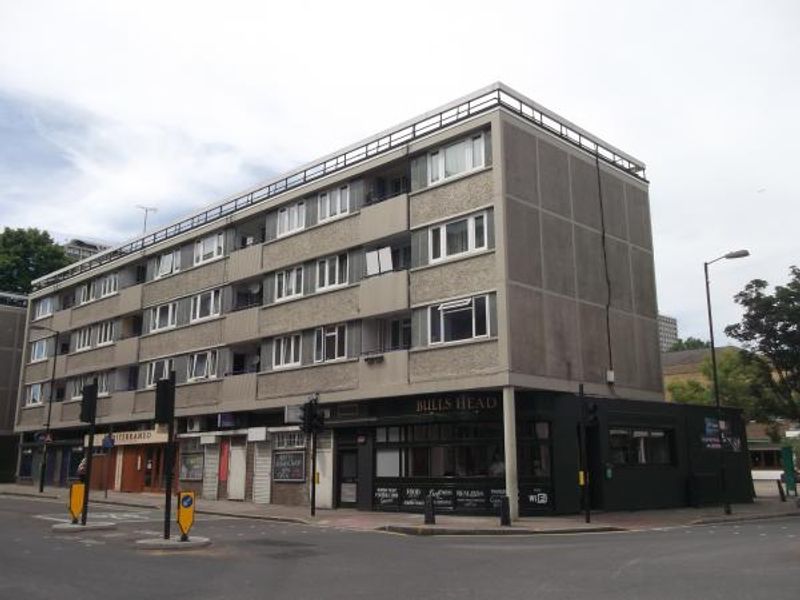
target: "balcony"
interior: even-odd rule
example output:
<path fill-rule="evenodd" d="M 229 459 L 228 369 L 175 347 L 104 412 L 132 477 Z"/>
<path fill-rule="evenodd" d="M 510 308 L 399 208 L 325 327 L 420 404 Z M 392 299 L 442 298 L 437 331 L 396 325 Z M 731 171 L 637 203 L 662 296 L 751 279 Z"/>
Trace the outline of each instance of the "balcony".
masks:
<path fill-rule="evenodd" d="M 402 311 L 409 309 L 408 294 L 408 271 L 400 270 L 365 278 L 361 281 L 359 292 L 359 300 L 360 316 L 365 317 Z"/>
<path fill-rule="evenodd" d="M 232 375 L 226 377 L 222 380 L 221 401 L 224 410 L 229 411 L 240 410 L 253 407 L 256 399 L 258 375 L 255 372 Z"/>
<path fill-rule="evenodd" d="M 361 209 L 359 223 L 359 240 L 363 243 L 388 237 L 408 230 L 408 196 L 405 192 L 389 199 L 365 206 Z"/>
<path fill-rule="evenodd" d="M 222 332 L 224 319 L 219 316 L 209 320 L 158 333 L 146 335 L 141 338 L 139 359 L 145 361 L 162 356 L 173 355 L 182 351 L 212 346 L 220 344 L 222 340 Z"/>
<path fill-rule="evenodd" d="M 46 405 L 32 407 L 20 407 L 17 422 L 17 428 L 23 430 L 32 430 L 42 428 L 46 420 Z"/>
<path fill-rule="evenodd" d="M 278 269 L 329 254 L 333 254 L 347 249 L 358 244 L 359 226 L 359 213 L 355 213 L 291 235 L 273 240 L 263 246 L 262 264 L 269 270 Z"/>
<path fill-rule="evenodd" d="M 393 386 L 404 386 L 408 384 L 408 350 L 395 350 L 387 352 L 377 352 L 363 355 L 359 362 L 358 378 L 360 391 L 365 392 L 368 388 L 380 389 Z"/>
<path fill-rule="evenodd" d="M 144 285 L 142 300 L 144 306 L 149 306 L 176 298 L 190 295 L 200 290 L 222 285 L 225 280 L 226 260 L 218 259 L 213 262 L 197 267 L 188 267 L 184 270 L 174 275 L 150 282 Z"/>
<path fill-rule="evenodd" d="M 261 311 L 260 305 L 259 305 L 226 314 L 223 324 L 223 338 L 227 344 L 232 344 L 258 338 L 260 337 L 259 328 L 259 319 Z"/>
<path fill-rule="evenodd" d="M 351 320 L 358 314 L 359 291 L 357 286 L 349 286 L 334 291 L 319 293 L 292 301 L 275 303 L 263 309 L 260 316 L 260 334 L 266 337 L 313 327 L 329 323 Z"/>
<path fill-rule="evenodd" d="M 175 408 L 181 412 L 191 414 L 191 408 L 199 406 L 205 406 L 219 404 L 223 382 L 217 378 L 208 380 L 183 384 L 176 387 L 175 396 Z"/>
<path fill-rule="evenodd" d="M 262 272 L 262 248 L 260 244 L 254 244 L 247 247 L 235 251 L 230 254 L 228 258 L 227 281 L 235 281 L 255 276 Z"/>

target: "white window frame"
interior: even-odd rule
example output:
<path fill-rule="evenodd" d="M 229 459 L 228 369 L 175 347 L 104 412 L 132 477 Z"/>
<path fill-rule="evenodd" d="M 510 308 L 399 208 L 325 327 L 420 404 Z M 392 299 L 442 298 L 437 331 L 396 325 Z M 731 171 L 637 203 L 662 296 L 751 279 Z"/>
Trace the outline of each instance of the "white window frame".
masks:
<path fill-rule="evenodd" d="M 42 383 L 35 383 L 27 386 L 25 392 L 25 407 L 36 406 L 43 404 L 44 387 Z"/>
<path fill-rule="evenodd" d="M 109 371 L 100 372 L 94 375 L 98 379 L 97 389 L 97 393 L 98 397 L 104 397 L 110 395 L 109 381 Z"/>
<path fill-rule="evenodd" d="M 119 282 L 118 273 L 115 272 L 102 277 L 97 280 L 96 287 L 99 287 L 99 298 L 103 298 L 111 296 L 118 292 Z"/>
<path fill-rule="evenodd" d="M 428 233 L 429 262 L 434 263 L 446 260 L 458 256 L 462 256 L 488 249 L 488 215 L 486 210 L 471 215 L 455 219 L 430 227 Z M 463 251 L 447 254 L 447 227 L 463 221 L 467 221 L 467 249 Z M 478 245 L 477 238 L 477 223 L 479 219 L 482 221 L 483 233 L 482 245 Z M 434 241 L 438 231 L 438 243 Z"/>
<path fill-rule="evenodd" d="M 195 266 L 211 262 L 223 256 L 224 252 L 224 232 L 218 232 L 200 238 L 195 241 L 194 254 L 194 264 Z M 213 244 L 213 250 L 209 253 L 204 253 L 204 246 L 207 241 Z"/>
<path fill-rule="evenodd" d="M 100 323 L 96 326 L 98 331 L 96 345 L 97 347 L 110 345 L 114 343 L 114 339 L 113 335 L 114 331 L 114 320 L 108 320 Z"/>
<path fill-rule="evenodd" d="M 302 449 L 306 448 L 306 436 L 302 431 L 296 430 L 298 431 L 291 431 L 273 432 L 271 435 L 271 440 L 273 449 L 277 450 L 298 449 Z"/>
<path fill-rule="evenodd" d="M 174 328 L 176 326 L 177 306 L 177 302 L 172 302 L 160 305 L 150 308 L 150 332 L 162 331 Z M 159 314 L 163 309 L 167 309 L 167 325 L 159 327 Z"/>
<path fill-rule="evenodd" d="M 199 322 L 217 317 L 221 314 L 221 289 L 214 289 L 203 292 L 192 297 L 191 306 L 190 322 L 194 323 Z M 209 311 L 209 315 L 200 316 L 201 301 L 202 297 L 210 294 Z"/>
<path fill-rule="evenodd" d="M 279 369 L 291 367 L 300 366 L 302 362 L 302 334 L 291 334 L 274 338 L 273 343 L 273 361 L 272 363 L 273 369 Z M 288 347 L 288 360 L 285 360 L 285 354 Z"/>
<path fill-rule="evenodd" d="M 42 338 L 31 343 L 30 358 L 29 363 L 35 363 L 42 362 L 48 359 L 47 344 L 49 338 Z"/>
<path fill-rule="evenodd" d="M 284 206 L 278 209 L 277 214 L 277 237 L 281 237 L 304 229 L 306 225 L 306 212 L 305 201 L 299 201 Z"/>
<path fill-rule="evenodd" d="M 316 290 L 323 290 L 335 288 L 347 285 L 349 278 L 349 255 L 345 252 L 334 255 L 325 257 L 317 260 L 316 267 Z M 334 272 L 336 276 L 336 281 L 332 283 L 329 276 L 330 272 L 329 265 L 331 261 L 335 262 Z M 339 278 L 341 267 L 342 257 L 344 257 L 344 280 L 340 282 Z"/>
<path fill-rule="evenodd" d="M 437 345 L 464 342 L 471 339 L 480 339 L 490 337 L 491 333 L 490 308 L 489 295 L 485 294 L 457 300 L 446 302 L 428 307 L 428 345 Z M 472 315 L 472 337 L 455 340 L 444 340 L 445 324 L 445 314 L 451 311 L 462 310 L 468 306 L 470 307 Z M 475 305 L 475 301 L 480 298 L 484 299 L 485 321 L 486 332 L 477 334 L 477 322 Z M 433 341 L 433 324 L 435 319 L 438 319 L 439 327 L 439 340 Z"/>
<path fill-rule="evenodd" d="M 320 363 L 342 360 L 347 358 L 347 326 L 343 323 L 318 327 L 314 331 L 314 363 Z M 334 337 L 334 357 L 328 357 L 326 353 L 326 342 L 328 337 Z M 338 355 L 340 334 L 342 334 L 343 342 L 343 351 L 342 355 Z"/>
<path fill-rule="evenodd" d="M 76 332 L 76 336 L 75 351 L 77 352 L 91 349 L 92 345 L 92 326 L 88 326 L 78 329 Z"/>
<path fill-rule="evenodd" d="M 155 379 L 156 371 L 156 365 L 161 363 L 163 371 L 163 377 L 160 379 L 167 379 L 174 366 L 174 358 L 167 358 L 165 359 L 160 359 L 149 362 L 147 366 L 146 381 L 146 387 L 150 388 L 155 387 L 158 380 Z"/>
<path fill-rule="evenodd" d="M 81 305 L 89 303 L 95 300 L 95 287 L 92 282 L 87 282 L 78 287 L 78 294 L 77 303 Z"/>
<path fill-rule="evenodd" d="M 82 395 L 83 387 L 92 383 L 93 376 L 89 375 L 82 375 L 76 377 L 70 381 L 70 383 L 72 390 L 70 396 L 70 400 L 78 400 L 82 399 Z M 98 380 L 98 391 L 100 386 Z"/>
<path fill-rule="evenodd" d="M 154 279 L 160 279 L 171 275 L 180 271 L 181 255 L 180 248 L 169 252 L 163 253 L 157 257 L 155 265 Z M 162 264 L 166 264 L 167 258 L 169 261 L 169 266 L 168 270 L 162 269 Z"/>
<path fill-rule="evenodd" d="M 276 302 L 286 300 L 292 298 L 303 296 L 304 272 L 303 265 L 299 265 L 275 273 L 275 280 L 274 297 Z M 291 287 L 292 293 L 287 293 L 287 290 Z"/>
<path fill-rule="evenodd" d="M 218 354 L 217 350 L 209 350 L 207 351 L 195 353 L 190 355 L 187 365 L 187 380 L 191 382 L 217 378 L 217 366 Z M 200 357 L 205 357 L 205 364 L 202 372 L 198 374 L 197 368 Z"/>
<path fill-rule="evenodd" d="M 433 185 L 460 175 L 474 171 L 485 166 L 485 137 L 483 131 L 461 139 L 451 144 L 441 147 L 428 153 L 428 185 Z M 465 170 L 457 173 L 450 174 L 446 174 L 445 167 L 445 156 L 447 151 L 461 144 L 465 145 L 465 162 L 466 166 Z M 479 150 L 476 154 L 475 150 L 476 146 Z"/>
<path fill-rule="evenodd" d="M 34 320 L 42 319 L 48 317 L 52 315 L 54 311 L 53 300 L 53 296 L 49 296 L 40 299 L 37 301 L 35 307 Z"/>
<path fill-rule="evenodd" d="M 343 217 L 349 213 L 350 207 L 350 189 L 349 185 L 345 185 L 329 189 L 323 192 L 318 195 L 318 205 L 319 209 L 318 220 L 320 222 L 328 221 Z"/>

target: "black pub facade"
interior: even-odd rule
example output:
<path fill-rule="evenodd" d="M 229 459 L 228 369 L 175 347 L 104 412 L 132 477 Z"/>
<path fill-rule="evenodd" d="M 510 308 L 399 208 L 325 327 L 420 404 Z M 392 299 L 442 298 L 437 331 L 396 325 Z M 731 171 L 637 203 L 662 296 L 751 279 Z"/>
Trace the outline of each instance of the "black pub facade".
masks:
<path fill-rule="evenodd" d="M 576 513 L 581 509 L 582 495 L 581 478 L 588 487 L 591 505 L 594 510 L 620 510 L 675 507 L 713 503 L 721 500 L 720 459 L 725 463 L 728 499 L 733 502 L 750 502 L 752 498 L 744 428 L 739 411 L 725 408 L 723 416 L 723 449 L 719 448 L 715 411 L 709 407 L 602 398 L 582 398 L 572 394 L 516 391 L 517 473 L 520 515 Z M 460 514 L 496 514 L 506 490 L 502 392 L 490 390 L 407 397 L 332 406 L 327 424 L 334 430 L 335 448 L 334 506 L 366 510 L 399 511 L 422 511 L 426 497 L 432 496 L 438 512 Z"/>

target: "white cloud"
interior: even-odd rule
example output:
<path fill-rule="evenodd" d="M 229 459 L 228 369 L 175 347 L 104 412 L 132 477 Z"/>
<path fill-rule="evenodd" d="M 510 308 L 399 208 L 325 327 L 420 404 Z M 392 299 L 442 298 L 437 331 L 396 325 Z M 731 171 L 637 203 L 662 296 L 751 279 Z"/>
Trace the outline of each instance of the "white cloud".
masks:
<path fill-rule="evenodd" d="M 789 264 L 799 261 L 792 223 L 797 222 L 800 185 L 794 175 L 794 143 L 800 131 L 795 112 L 800 102 L 800 38 L 794 33 L 800 10 L 793 2 L 750 3 L 676 2 L 643 5 L 639 2 L 409 2 L 392 6 L 373 2 L 213 3 L 183 2 L 5 2 L 0 8 L 0 93 L 42 121 L 38 131 L 64 164 L 56 168 L 1 176 L 3 224 L 42 226 L 102 238 L 123 238 L 138 231 L 142 217 L 135 204 L 159 206 L 156 224 L 375 132 L 495 80 L 501 80 L 648 163 L 661 311 L 679 317 L 682 335 L 705 336 L 702 261 L 743 245 L 753 252 L 751 259 L 714 265 L 715 315 L 720 326 L 738 318 L 730 297 L 754 276 L 784 282 Z"/>

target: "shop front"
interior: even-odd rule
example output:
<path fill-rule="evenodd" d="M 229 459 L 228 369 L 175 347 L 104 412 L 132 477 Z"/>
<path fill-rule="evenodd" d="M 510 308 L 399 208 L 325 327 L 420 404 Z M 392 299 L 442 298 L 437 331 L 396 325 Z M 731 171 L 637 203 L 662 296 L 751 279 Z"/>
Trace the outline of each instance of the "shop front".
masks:
<path fill-rule="evenodd" d="M 131 493 L 150 492 L 159 492 L 164 490 L 166 470 L 165 459 L 165 449 L 168 436 L 166 428 L 151 429 L 107 432 L 94 435 L 94 449 L 91 486 L 96 489 L 108 489 Z M 88 435 L 84 442 L 88 444 Z"/>

